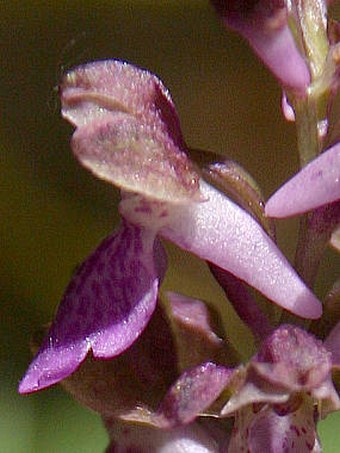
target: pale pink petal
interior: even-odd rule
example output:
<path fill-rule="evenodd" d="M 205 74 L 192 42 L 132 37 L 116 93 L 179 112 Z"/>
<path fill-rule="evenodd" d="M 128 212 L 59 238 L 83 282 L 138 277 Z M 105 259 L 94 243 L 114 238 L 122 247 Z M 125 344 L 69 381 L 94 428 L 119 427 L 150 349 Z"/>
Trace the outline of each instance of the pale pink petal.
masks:
<path fill-rule="evenodd" d="M 298 50 L 288 24 L 287 19 L 288 14 L 285 3 L 281 1 L 272 1 L 262 0 L 254 2 L 250 2 L 245 0 L 212 0 L 212 2 L 221 16 L 227 26 L 241 34 L 249 43 L 255 52 L 270 69 L 283 85 L 296 90 L 304 94 L 310 82 L 310 75 L 305 60 Z"/>
<path fill-rule="evenodd" d="M 285 92 L 283 92 L 282 95 L 281 105 L 283 113 L 287 121 L 292 122 L 296 121 L 295 120 L 295 113 L 293 108 L 289 102 L 287 96 Z"/>
<path fill-rule="evenodd" d="M 310 81 L 310 75 L 306 64 L 303 58 L 297 48 L 288 25 L 286 25 L 282 28 L 276 30 L 272 33 L 267 33 L 259 28 L 255 29 L 245 29 L 243 35 L 249 42 L 253 49 L 274 74 L 284 85 L 299 91 L 305 92 Z"/>
<path fill-rule="evenodd" d="M 67 288 L 51 328 L 40 349 L 19 386 L 20 393 L 29 393 L 51 385 L 65 378 L 75 370 L 91 350 L 94 357 L 107 358 L 115 356 L 127 349 L 138 337 L 146 326 L 155 308 L 160 275 L 165 270 L 160 268 L 160 263 L 165 261 L 156 257 L 156 266 L 154 262 L 155 249 L 159 254 L 159 246 L 154 247 L 155 236 L 150 230 L 146 230 L 123 223 L 117 232 L 105 239 L 95 251 L 81 266 Z"/>
<path fill-rule="evenodd" d="M 193 336 L 192 341 L 194 340 L 194 336 L 201 336 L 205 338 L 207 343 L 211 343 L 211 347 L 219 348 L 223 342 L 223 340 L 217 336 L 211 326 L 210 314 L 207 305 L 200 300 L 191 298 L 174 292 L 167 292 L 166 294 L 169 301 L 169 307 L 173 321 L 175 322 L 177 326 L 186 326 L 187 330 L 193 330 Z"/>
<path fill-rule="evenodd" d="M 168 306 L 168 312 L 171 318 L 176 345 L 178 359 L 179 371 L 183 371 L 203 363 L 210 361 L 221 364 L 230 364 L 232 359 L 237 355 L 231 344 L 225 341 L 215 333 L 218 331 L 221 336 L 225 333 L 220 331 L 220 321 L 217 314 L 206 304 L 202 301 L 185 296 L 181 294 L 171 292 L 167 292 Z"/>
<path fill-rule="evenodd" d="M 257 289 L 273 301 L 284 308 L 300 316 L 308 318 L 318 318 L 322 312 L 321 304 L 300 278 L 274 243 L 255 220 L 243 210 L 207 183 L 201 180 L 201 192 L 209 201 L 201 203 L 192 203 L 187 206 L 168 206 L 168 223 L 160 231 L 162 235 L 181 247 L 226 270 Z"/>
<path fill-rule="evenodd" d="M 323 205 L 340 200 L 340 143 L 338 143 L 310 163 L 279 189 L 268 201 L 265 208 L 266 215 L 273 217 L 287 217 L 303 213 L 319 207 Z"/>
<path fill-rule="evenodd" d="M 126 196 L 120 205 L 120 214 L 130 222 L 149 228 L 158 229 L 159 234 L 184 249 L 230 272 L 239 278 L 257 289 L 273 301 L 284 308 L 300 316 L 313 319 L 321 316 L 322 310 L 320 302 L 303 282 L 277 247 L 256 221 L 247 213 L 217 190 L 202 180 L 200 184 L 201 193 L 208 201 L 199 203 L 189 203 L 185 205 L 153 202 L 137 195 Z"/>

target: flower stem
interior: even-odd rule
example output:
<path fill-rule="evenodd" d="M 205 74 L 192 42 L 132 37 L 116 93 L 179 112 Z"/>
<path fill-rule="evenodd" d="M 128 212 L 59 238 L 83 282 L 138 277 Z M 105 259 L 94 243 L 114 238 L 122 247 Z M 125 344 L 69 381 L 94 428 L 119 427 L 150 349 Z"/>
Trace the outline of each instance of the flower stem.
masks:
<path fill-rule="evenodd" d="M 300 168 L 304 167 L 318 155 L 320 151 L 320 144 L 318 136 L 317 104 L 315 100 L 312 96 L 307 95 L 305 99 L 299 99 L 295 98 L 292 103 L 294 107 L 297 133 L 297 145 L 300 163 Z M 295 254 L 295 268 L 305 283 L 312 288 L 314 284 L 320 259 L 320 253 L 318 253 L 320 246 L 317 241 L 311 243 L 310 238 L 311 234 L 310 229 L 310 220 L 311 213 L 307 213 L 300 218 L 297 246 Z M 280 322 L 292 322 L 292 315 L 287 312 L 283 312 L 281 316 Z M 306 326 L 306 321 L 303 321 L 303 325 Z"/>
<path fill-rule="evenodd" d="M 300 167 L 302 168 L 306 165 L 318 155 L 320 151 L 320 144 L 318 136 L 317 104 L 314 98 L 308 95 L 305 99 L 302 100 L 298 99 L 294 104 L 296 120 L 297 136 L 297 144 L 300 161 Z"/>
<path fill-rule="evenodd" d="M 302 168 L 306 165 L 318 155 L 320 151 L 320 142 L 318 136 L 318 127 L 317 108 L 316 101 L 311 96 L 307 96 L 305 100 L 299 100 L 295 103 L 295 107 L 297 134 L 297 143 L 300 160 L 300 167 Z M 300 222 L 298 240 L 295 257 L 295 267 L 297 271 L 307 284 L 312 287 L 314 283 L 316 275 L 319 259 L 315 260 L 315 257 L 319 255 L 315 253 L 314 246 L 310 241 L 310 216 L 313 214 L 307 213 L 301 217 Z M 319 244 L 314 243 L 316 247 L 319 248 Z"/>

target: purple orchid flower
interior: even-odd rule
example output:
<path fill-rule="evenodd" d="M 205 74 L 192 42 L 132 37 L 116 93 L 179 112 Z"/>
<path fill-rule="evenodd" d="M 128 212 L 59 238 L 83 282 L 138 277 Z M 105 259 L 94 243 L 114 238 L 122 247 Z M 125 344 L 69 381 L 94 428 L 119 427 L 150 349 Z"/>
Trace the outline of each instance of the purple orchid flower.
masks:
<path fill-rule="evenodd" d="M 257 1 L 235 0 L 211 0 L 217 11 L 227 26 L 239 33 L 247 40 L 255 52 L 285 87 L 289 88 L 302 95 L 305 94 L 307 88 L 310 83 L 310 76 L 308 68 L 304 58 L 297 47 L 288 24 L 288 14 L 287 5 L 284 0 L 277 0 L 273 1 L 265 0 Z"/>
<path fill-rule="evenodd" d="M 340 409 L 340 400 L 332 381 L 332 370 L 340 367 L 338 350 L 340 330 L 338 323 L 324 343 L 297 326 L 282 325 L 263 341 L 258 353 L 246 364 L 233 369 L 208 363 L 199 365 L 183 373 L 168 392 L 158 411 L 167 421 L 173 427 L 193 421 L 197 415 L 210 415 L 222 417 L 234 417 L 234 426 L 229 439 L 225 436 L 224 441 L 219 436 L 213 437 L 212 445 L 219 444 L 219 451 L 237 452 L 246 451 L 257 453 L 265 451 L 272 453 L 287 451 L 299 453 L 310 452 L 322 452 L 315 427 L 318 420 L 326 417 L 329 413 Z M 231 395 L 225 405 L 222 404 L 223 396 Z M 198 396 L 197 389 L 203 388 L 207 389 Z M 205 401 L 210 398 L 210 407 Z"/>
<path fill-rule="evenodd" d="M 340 330 L 338 324 L 332 331 L 324 343 L 297 326 L 281 325 L 263 341 L 258 353 L 246 364 L 233 369 L 215 365 L 211 362 L 198 365 L 184 372 L 171 388 L 158 409 L 157 417 L 164 418 L 171 427 L 193 422 L 198 415 L 210 415 L 222 417 L 234 417 L 234 426 L 224 450 L 220 445 L 226 445 L 226 436 L 223 440 L 218 437 L 214 439 L 220 446 L 220 451 L 236 452 L 249 451 L 256 453 L 267 451 L 274 453 L 285 451 L 300 453 L 309 452 L 322 452 L 315 427 L 318 420 L 326 417 L 329 413 L 340 409 L 340 400 L 332 381 L 332 370 L 339 367 L 339 356 L 338 351 Z M 223 406 L 223 396 L 232 395 Z M 177 302 L 181 296 L 177 296 Z"/>
<path fill-rule="evenodd" d="M 227 350 L 228 343 L 216 334 L 212 326 L 209 310 L 203 302 L 170 292 L 167 314 L 172 322 L 166 322 L 159 307 L 145 331 L 130 349 L 112 360 L 98 361 L 88 358 L 80 369 L 62 383 L 65 388 L 83 404 L 99 412 L 102 416 L 110 437 L 110 446 L 107 451 L 125 453 L 138 448 L 138 452 L 179 453 L 185 452 L 230 453 L 244 451 L 277 453 L 284 451 L 300 453 L 321 451 L 317 435 L 316 424 L 319 419 L 340 408 L 340 400 L 331 380 L 331 371 L 340 367 L 338 350 L 340 330 L 338 324 L 323 343 L 297 326 L 283 325 L 272 332 L 262 343 L 257 354 L 245 365 L 229 366 L 230 355 L 220 353 Z M 176 360 L 181 374 L 169 384 L 174 375 Z"/>
<path fill-rule="evenodd" d="M 317 319 L 321 314 L 321 304 L 304 284 L 274 243 L 253 218 L 216 189 L 203 180 L 187 155 L 174 105 L 168 92 L 159 79 L 150 73 L 119 61 L 101 61 L 82 66 L 66 74 L 61 86 L 62 113 L 76 128 L 72 141 L 73 151 L 81 163 L 97 176 L 122 189 L 122 200 L 119 208 L 123 221 L 118 230 L 105 239 L 85 261 L 70 282 L 49 332 L 19 387 L 21 393 L 33 392 L 63 380 L 76 370 L 90 352 L 97 358 L 109 358 L 119 355 L 132 345 L 145 329 L 156 307 L 159 286 L 166 270 L 166 259 L 159 238 L 164 238 L 231 273 L 255 288 L 279 305 L 300 316 Z"/>
<path fill-rule="evenodd" d="M 287 217 L 303 213 L 320 207 L 329 203 L 338 202 L 340 199 L 340 143 L 338 143 L 323 153 L 317 158 L 311 162 L 286 183 L 276 192 L 272 195 L 266 204 L 265 211 L 267 216 L 274 217 Z"/>
<path fill-rule="evenodd" d="M 322 342 L 303 330 L 295 326 L 281 325 L 262 345 L 258 353 L 251 360 L 245 370 L 244 380 L 240 380 L 240 386 L 222 410 L 223 415 L 235 414 L 235 423 L 228 452 L 242 451 L 242 447 L 254 452 L 267 451 L 274 453 L 283 451 L 298 452 L 322 452 L 316 430 L 316 424 L 319 418 L 325 418 L 327 414 L 340 409 L 340 400 L 332 382 L 331 370 L 336 365 L 332 360 L 332 354 Z"/>

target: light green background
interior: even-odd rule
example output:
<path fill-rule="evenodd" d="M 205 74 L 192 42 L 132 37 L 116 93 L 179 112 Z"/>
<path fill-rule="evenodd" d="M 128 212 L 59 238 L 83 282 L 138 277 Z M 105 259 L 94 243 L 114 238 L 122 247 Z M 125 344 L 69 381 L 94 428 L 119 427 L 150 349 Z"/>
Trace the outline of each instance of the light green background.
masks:
<path fill-rule="evenodd" d="M 81 408 L 57 387 L 36 395 L 23 397 L 16 394 L 17 384 L 30 360 L 28 344 L 31 333 L 42 324 L 50 320 L 73 269 L 117 223 L 116 205 L 117 191 L 95 179 L 76 164 L 69 150 L 70 126 L 61 120 L 55 87 L 63 69 L 89 60 L 114 57 L 128 60 L 159 74 L 171 91 L 179 111 L 186 140 L 191 146 L 209 149 L 226 154 L 244 164 L 259 182 L 267 196 L 296 169 L 294 127 L 285 123 L 280 112 L 280 90 L 270 74 L 263 68 L 240 38 L 224 31 L 207 1 L 82 0 L 60 1 L 12 0 L 0 3 L 0 36 L 1 56 L 0 89 L 1 94 L 0 153 L 1 172 L 0 225 L 1 243 L 0 266 L 0 332 L 1 338 L 0 361 L 0 451 L 5 453 L 36 452 L 71 453 L 102 452 L 106 444 L 106 436 L 98 418 L 87 410 Z M 212 299 L 220 297 L 201 276 L 202 268 L 196 261 L 190 269 L 184 268 L 191 258 L 187 257 L 171 271 L 171 282 L 176 289 L 182 288 L 190 294 Z M 326 453 L 338 452 L 340 416 L 335 415 L 320 426 Z M 233 312 L 229 310 L 228 336 L 245 350 L 248 342 L 243 330 L 237 326 Z M 328 280 L 317 283 L 320 298 L 336 275 L 333 255 L 329 254 L 325 266 Z M 290 239 L 284 244 L 287 255 L 291 254 L 295 221 L 281 223 L 281 236 L 288 231 Z M 179 253 L 171 248 L 171 258 L 174 263 Z"/>

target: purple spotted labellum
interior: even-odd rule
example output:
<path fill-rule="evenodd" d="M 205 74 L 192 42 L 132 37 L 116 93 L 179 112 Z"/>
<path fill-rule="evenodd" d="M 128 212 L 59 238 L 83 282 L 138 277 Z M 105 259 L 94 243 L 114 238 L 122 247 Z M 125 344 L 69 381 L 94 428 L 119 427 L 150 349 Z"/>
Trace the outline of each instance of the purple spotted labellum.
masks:
<path fill-rule="evenodd" d="M 109 236 L 85 261 L 70 282 L 48 334 L 19 387 L 21 393 L 33 392 L 58 382 L 73 373 L 91 351 L 95 358 L 110 358 L 122 353 L 133 344 L 145 329 L 155 309 L 160 284 L 166 270 L 166 261 L 159 237 L 164 237 L 184 249 L 230 273 L 254 287 L 280 306 L 300 316 L 313 319 L 321 316 L 321 304 L 305 285 L 272 240 L 250 215 L 201 178 L 200 173 L 188 157 L 174 105 L 166 88 L 153 74 L 123 62 L 111 60 L 87 64 L 69 72 L 64 78 L 61 85 L 62 113 L 76 128 L 72 141 L 72 148 L 77 159 L 96 176 L 122 189 L 122 200 L 119 208 L 123 221 L 118 230 Z"/>

